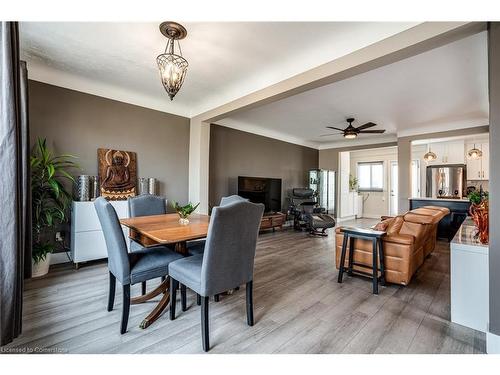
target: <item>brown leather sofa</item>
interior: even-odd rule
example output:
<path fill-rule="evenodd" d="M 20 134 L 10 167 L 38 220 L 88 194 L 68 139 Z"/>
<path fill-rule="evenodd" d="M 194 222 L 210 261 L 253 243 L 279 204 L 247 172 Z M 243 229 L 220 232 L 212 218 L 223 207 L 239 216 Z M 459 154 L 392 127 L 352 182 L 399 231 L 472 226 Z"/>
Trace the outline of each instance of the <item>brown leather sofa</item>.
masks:
<path fill-rule="evenodd" d="M 387 234 L 382 239 L 384 248 L 386 281 L 392 283 L 408 285 L 414 273 L 423 263 L 425 258 L 434 250 L 436 243 L 437 226 L 440 220 L 450 212 L 446 207 L 425 206 L 395 217 L 387 217 L 374 227 L 380 230 L 385 230 Z M 371 267 L 372 261 L 372 244 L 370 240 L 354 239 L 354 262 Z M 342 227 L 337 227 L 336 232 L 336 267 L 339 267 L 343 238 Z M 354 266 L 354 270 L 365 271 L 367 270 Z M 347 252 L 346 261 L 347 266 L 349 252 Z"/>

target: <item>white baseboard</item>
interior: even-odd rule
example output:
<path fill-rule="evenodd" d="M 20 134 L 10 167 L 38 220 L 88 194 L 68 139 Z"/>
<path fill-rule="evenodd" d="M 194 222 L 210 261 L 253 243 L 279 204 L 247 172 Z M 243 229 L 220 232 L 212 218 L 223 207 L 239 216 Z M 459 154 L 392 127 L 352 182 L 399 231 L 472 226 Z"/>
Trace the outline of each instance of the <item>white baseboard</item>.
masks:
<path fill-rule="evenodd" d="M 489 354 L 500 354 L 500 336 L 487 331 L 486 336 L 486 352 Z"/>
<path fill-rule="evenodd" d="M 52 265 L 64 263 L 69 263 L 70 261 L 67 254 L 65 252 L 62 252 L 58 253 L 53 253 L 51 254 L 50 263 Z"/>
<path fill-rule="evenodd" d="M 361 218 L 374 219 L 380 219 L 382 215 L 378 214 L 375 214 L 363 213 L 361 217 Z"/>
<path fill-rule="evenodd" d="M 351 220 L 354 220 L 355 218 L 355 216 L 353 215 L 351 216 L 349 216 L 341 218 L 336 218 L 336 222 L 339 223 Z"/>

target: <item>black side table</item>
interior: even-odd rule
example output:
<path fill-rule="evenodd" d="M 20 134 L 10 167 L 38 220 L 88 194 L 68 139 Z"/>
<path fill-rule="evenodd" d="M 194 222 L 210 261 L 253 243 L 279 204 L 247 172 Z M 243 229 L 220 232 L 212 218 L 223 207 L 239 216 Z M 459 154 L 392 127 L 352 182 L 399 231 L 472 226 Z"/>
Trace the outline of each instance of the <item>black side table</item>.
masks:
<path fill-rule="evenodd" d="M 338 283 L 342 283 L 343 274 L 345 271 L 345 262 L 348 240 L 349 242 L 349 258 L 347 271 L 348 275 L 358 274 L 372 278 L 372 282 L 373 294 L 378 294 L 378 282 L 380 281 L 381 285 L 385 285 L 385 280 L 384 257 L 382 238 L 387 232 L 368 229 L 345 227 L 342 230 L 344 235 L 339 268 Z M 354 239 L 363 239 L 372 241 L 372 246 L 373 256 L 372 267 L 367 266 L 353 261 L 354 255 Z M 370 267 L 372 270 L 371 274 L 366 272 L 358 271 L 353 270 L 353 265 L 369 269 Z M 378 263 L 378 256 L 380 256 L 380 277 L 378 274 L 379 270 Z"/>

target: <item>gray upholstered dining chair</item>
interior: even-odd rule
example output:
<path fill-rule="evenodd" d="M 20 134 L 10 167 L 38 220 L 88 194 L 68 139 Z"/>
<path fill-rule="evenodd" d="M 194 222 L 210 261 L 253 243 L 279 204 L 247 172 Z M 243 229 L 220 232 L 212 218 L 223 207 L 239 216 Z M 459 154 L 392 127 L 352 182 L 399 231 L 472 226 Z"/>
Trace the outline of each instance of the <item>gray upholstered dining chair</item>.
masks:
<path fill-rule="evenodd" d="M 189 255 L 196 255 L 203 254 L 205 246 L 205 240 L 198 240 L 194 241 L 190 241 L 187 245 Z M 221 199 L 220 206 L 224 206 L 235 202 L 242 201 L 248 201 L 248 199 L 243 198 L 237 195 L 230 195 L 232 196 L 222 197 Z M 217 302 L 219 296 L 215 296 Z"/>
<path fill-rule="evenodd" d="M 160 196 L 145 194 L 137 196 L 128 198 L 129 216 L 132 217 L 158 215 L 167 214 L 166 199 Z M 141 244 L 131 239 L 130 246 L 130 251 L 135 252 L 133 251 L 141 250 L 144 248 Z M 146 295 L 147 282 L 143 281 L 141 287 L 142 295 Z"/>
<path fill-rule="evenodd" d="M 101 197 L 95 200 L 94 205 L 103 230 L 108 256 L 109 282 L 109 288 L 108 311 L 113 310 L 116 284 L 116 278 L 123 285 L 123 300 L 121 326 L 120 332 L 124 334 L 127 328 L 130 305 L 130 286 L 148 280 L 168 275 L 168 265 L 173 261 L 183 258 L 181 255 L 163 246 L 139 250 L 132 253 L 128 253 L 124 235 L 117 215 L 112 205 L 105 198 Z"/>
<path fill-rule="evenodd" d="M 243 201 L 247 201 L 249 200 L 238 195 L 229 195 L 231 196 L 223 197 L 222 197 L 220 202 L 220 206 L 224 206 L 235 202 Z"/>
<path fill-rule="evenodd" d="M 254 323 L 253 314 L 253 269 L 258 233 L 262 216 L 264 209 L 264 205 L 251 203 L 246 201 L 238 201 L 224 206 L 216 207 L 212 210 L 204 254 L 194 256 L 178 260 L 169 264 L 169 272 L 172 290 L 170 312 L 170 319 L 175 319 L 176 299 L 176 288 L 179 282 L 186 286 L 201 296 L 202 302 L 201 315 L 202 337 L 203 351 L 209 351 L 208 307 L 209 297 L 237 287 L 246 283 L 247 322 L 251 327 Z"/>

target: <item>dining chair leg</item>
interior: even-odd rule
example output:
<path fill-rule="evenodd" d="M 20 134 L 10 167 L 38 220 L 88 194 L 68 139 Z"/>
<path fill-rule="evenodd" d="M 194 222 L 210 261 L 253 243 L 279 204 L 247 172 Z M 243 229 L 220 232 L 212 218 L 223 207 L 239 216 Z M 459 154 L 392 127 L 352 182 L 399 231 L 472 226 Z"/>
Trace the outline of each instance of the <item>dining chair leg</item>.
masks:
<path fill-rule="evenodd" d="M 215 294 L 214 296 L 214 300 L 215 302 L 219 302 L 220 300 L 220 295 L 219 294 Z"/>
<path fill-rule="evenodd" d="M 176 309 L 176 301 L 177 291 L 179 283 L 178 281 L 172 278 L 170 280 L 170 320 L 174 320 L 175 319 Z"/>
<path fill-rule="evenodd" d="M 253 281 L 250 281 L 246 283 L 246 301 L 247 319 L 247 323 L 250 327 L 254 325 L 253 306 Z"/>
<path fill-rule="evenodd" d="M 186 290 L 186 286 L 183 284 L 180 285 L 181 299 L 181 304 L 182 310 L 183 312 L 187 310 Z"/>
<path fill-rule="evenodd" d="M 114 275 L 110 272 L 109 273 L 109 291 L 108 302 L 107 311 L 111 311 L 113 310 L 115 295 L 116 283 L 116 279 Z"/>
<path fill-rule="evenodd" d="M 203 349 L 206 353 L 209 349 L 209 297 L 202 297 L 201 316 L 202 339 L 202 343 Z"/>
<path fill-rule="evenodd" d="M 121 334 L 124 334 L 127 330 L 130 306 L 130 284 L 126 285 L 123 285 L 123 302 L 122 311 L 121 330 Z"/>
<path fill-rule="evenodd" d="M 200 306 L 201 304 L 201 297 L 198 293 L 197 295 L 197 305 Z"/>
<path fill-rule="evenodd" d="M 147 286 L 146 281 L 145 281 L 141 283 L 141 291 L 142 295 L 145 295 L 146 293 Z"/>

